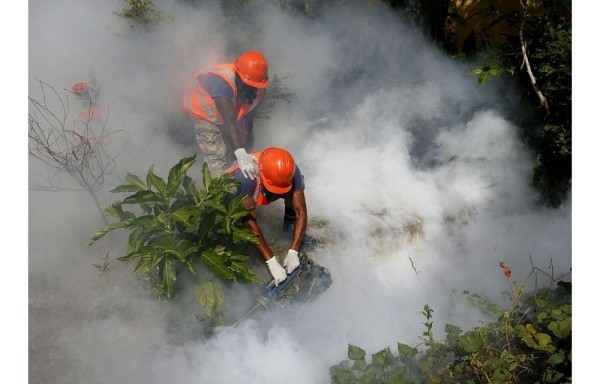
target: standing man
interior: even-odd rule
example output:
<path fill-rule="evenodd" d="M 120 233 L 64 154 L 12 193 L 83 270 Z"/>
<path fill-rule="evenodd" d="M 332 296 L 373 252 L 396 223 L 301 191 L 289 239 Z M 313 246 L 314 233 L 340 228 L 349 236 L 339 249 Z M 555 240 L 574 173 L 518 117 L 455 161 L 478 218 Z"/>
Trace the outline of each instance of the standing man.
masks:
<path fill-rule="evenodd" d="M 226 166 L 234 160 L 233 154 L 244 177 L 254 179 L 258 174 L 256 159 L 247 153 L 246 148 L 251 146 L 253 139 L 253 124 L 258 106 L 263 102 L 268 82 L 268 64 L 264 56 L 259 51 L 249 51 L 238 57 L 233 64 L 218 64 L 204 71 L 197 72 L 190 82 L 184 97 L 184 109 L 194 120 L 194 127 L 198 144 L 213 176 L 217 177 L 224 173 Z"/>
<path fill-rule="evenodd" d="M 273 147 L 252 154 L 257 160 L 259 175 L 254 179 L 250 179 L 244 176 L 240 167 L 236 163 L 227 171 L 232 177 L 242 182 L 237 192 L 246 196 L 242 202 L 243 206 L 252 210 L 246 219 L 247 226 L 258 237 L 259 243 L 255 246 L 266 262 L 270 272 L 274 279 L 276 286 L 300 265 L 298 254 L 304 238 L 307 225 L 307 212 L 304 191 L 303 177 L 291 154 L 284 149 Z M 285 216 L 292 215 L 293 224 L 292 228 L 293 234 L 289 249 L 281 265 L 268 245 L 263 233 L 257 221 L 257 215 L 256 206 L 267 205 L 280 198 L 284 199 L 286 208 Z"/>

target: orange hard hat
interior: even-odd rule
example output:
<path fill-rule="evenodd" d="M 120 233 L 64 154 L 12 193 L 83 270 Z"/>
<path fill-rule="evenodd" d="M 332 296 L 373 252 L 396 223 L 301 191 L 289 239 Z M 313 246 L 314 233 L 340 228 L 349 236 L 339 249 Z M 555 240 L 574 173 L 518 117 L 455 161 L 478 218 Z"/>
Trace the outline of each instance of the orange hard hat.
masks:
<path fill-rule="evenodd" d="M 243 54 L 236 59 L 234 65 L 236 71 L 244 83 L 256 88 L 266 88 L 268 84 L 268 63 L 264 56 L 259 51 L 250 51 Z"/>
<path fill-rule="evenodd" d="M 258 166 L 261 180 L 267 190 L 276 194 L 283 194 L 288 192 L 292 187 L 293 180 L 295 169 L 295 164 L 292 155 L 287 151 L 280 148 L 273 147 L 263 150 L 258 161 Z"/>

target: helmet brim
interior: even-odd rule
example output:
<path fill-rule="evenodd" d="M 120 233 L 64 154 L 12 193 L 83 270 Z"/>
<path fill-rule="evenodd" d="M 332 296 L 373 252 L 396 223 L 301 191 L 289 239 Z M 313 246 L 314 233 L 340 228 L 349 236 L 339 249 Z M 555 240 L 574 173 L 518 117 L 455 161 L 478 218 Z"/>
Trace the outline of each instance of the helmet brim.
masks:
<path fill-rule="evenodd" d="M 270 192 L 276 194 L 284 194 L 290 191 L 292 187 L 291 183 L 290 185 L 286 187 L 282 187 L 276 186 L 271 183 L 263 177 L 262 172 L 260 176 L 260 177 L 263 184 L 266 189 Z"/>
<path fill-rule="evenodd" d="M 256 88 L 262 89 L 267 88 L 268 84 L 268 80 L 266 80 L 263 82 L 258 82 L 247 79 L 246 80 L 243 76 L 239 76 L 242 81 L 246 84 Z"/>

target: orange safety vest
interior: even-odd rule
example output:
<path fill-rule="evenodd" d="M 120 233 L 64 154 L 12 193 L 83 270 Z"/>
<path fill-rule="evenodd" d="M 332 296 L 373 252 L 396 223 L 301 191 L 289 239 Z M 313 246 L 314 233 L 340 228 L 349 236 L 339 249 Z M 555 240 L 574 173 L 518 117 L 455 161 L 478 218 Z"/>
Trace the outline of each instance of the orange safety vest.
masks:
<path fill-rule="evenodd" d="M 255 178 L 256 183 L 255 188 L 253 192 L 252 197 L 256 206 L 265 205 L 271 204 L 264 196 L 261 192 L 263 187 L 260 177 Z M 224 172 L 233 176 L 233 174 L 239 167 L 236 161 L 230 168 Z M 258 152 L 250 153 L 251 156 L 255 156 L 256 158 L 260 158 L 262 152 Z"/>
<path fill-rule="evenodd" d="M 234 95 L 232 100 L 237 112 L 237 121 L 239 121 L 262 102 L 265 96 L 265 89 L 258 89 L 257 95 L 251 104 L 246 104 L 238 105 L 237 98 L 238 91 L 235 82 L 234 64 L 219 64 L 205 71 L 196 72 L 191 80 L 185 93 L 183 102 L 184 110 L 191 116 L 198 119 L 204 119 L 215 124 L 224 124 L 224 121 L 218 110 L 212 97 L 206 91 L 199 82 L 198 76 L 210 73 L 215 74 L 223 78 L 232 87 Z"/>

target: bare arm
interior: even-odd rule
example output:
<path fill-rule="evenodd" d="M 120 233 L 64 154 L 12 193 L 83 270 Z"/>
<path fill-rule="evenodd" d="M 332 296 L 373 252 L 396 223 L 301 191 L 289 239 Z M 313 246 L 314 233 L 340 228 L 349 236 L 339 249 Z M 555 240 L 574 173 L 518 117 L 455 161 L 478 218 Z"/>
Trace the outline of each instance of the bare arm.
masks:
<path fill-rule="evenodd" d="M 297 251 L 299 250 L 304 236 L 307 225 L 307 211 L 304 193 L 302 188 L 301 188 L 294 191 L 292 198 L 292 206 L 295 212 L 296 217 L 294 227 L 293 237 L 290 249 Z"/>
<path fill-rule="evenodd" d="M 251 140 L 253 131 L 253 124 L 255 119 L 256 113 L 256 108 L 251 111 L 243 118 L 241 123 L 239 132 L 242 145 L 245 149 L 248 146 Z"/>
<path fill-rule="evenodd" d="M 217 108 L 223 119 L 225 128 L 224 133 L 227 139 L 234 150 L 244 147 L 240 133 L 237 127 L 237 120 L 236 111 L 232 101 L 226 98 L 220 97 L 215 97 L 214 100 Z"/>
<path fill-rule="evenodd" d="M 260 252 L 264 259 L 264 260 L 268 260 L 272 258 L 274 254 L 268 245 L 263 233 L 259 226 L 257 222 L 257 213 L 255 207 L 254 201 L 250 196 L 246 196 L 242 202 L 242 204 L 245 208 L 252 209 L 251 213 L 246 217 L 246 223 L 248 227 L 259 239 L 259 243 L 255 245 L 256 249 Z"/>

